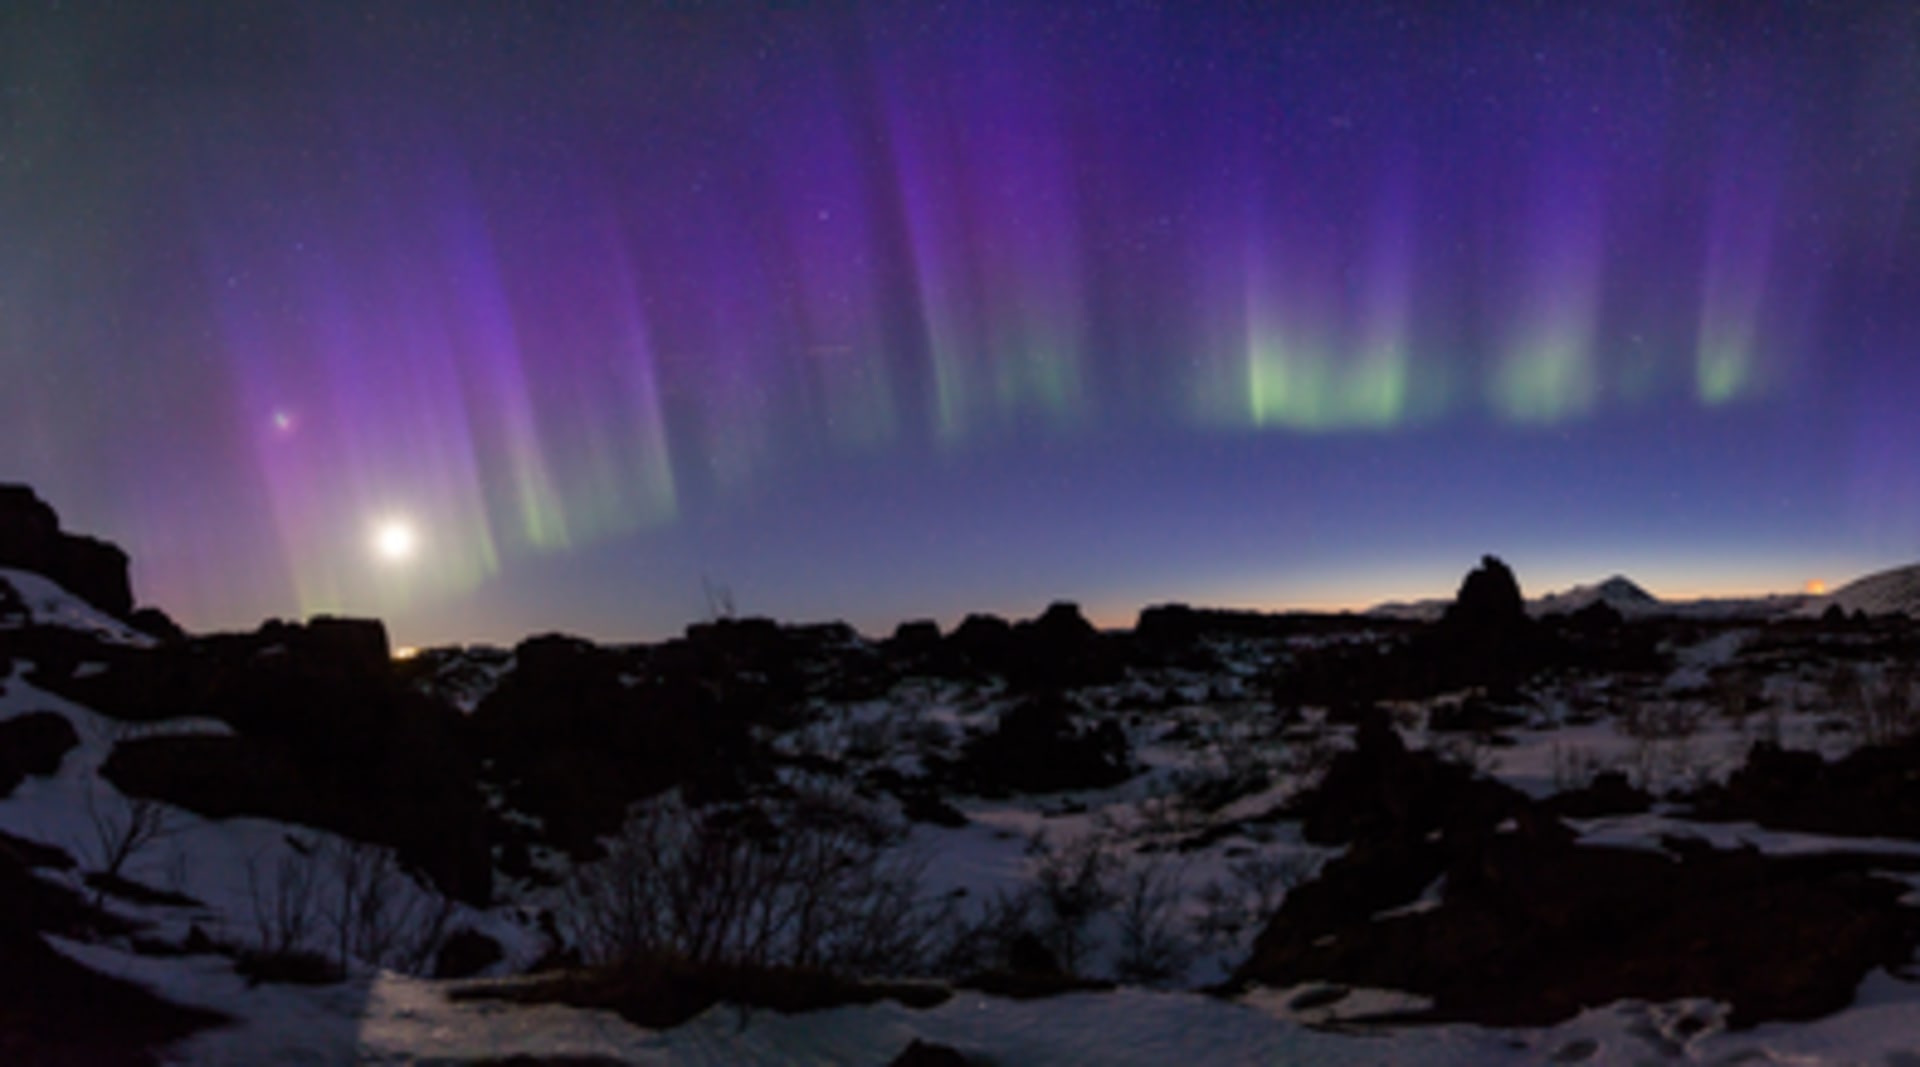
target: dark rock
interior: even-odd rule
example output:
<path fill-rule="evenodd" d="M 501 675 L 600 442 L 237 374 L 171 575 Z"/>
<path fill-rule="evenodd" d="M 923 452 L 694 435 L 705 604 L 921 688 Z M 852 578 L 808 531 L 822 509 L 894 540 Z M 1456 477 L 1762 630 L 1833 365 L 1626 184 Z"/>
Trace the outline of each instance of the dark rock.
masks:
<path fill-rule="evenodd" d="M 1317 981 L 1408 990 L 1434 999 L 1433 1017 L 1502 1026 L 1551 1024 L 1590 1006 L 1629 997 L 1654 1001 L 1700 996 L 1730 1002 L 1736 1024 L 1816 1017 L 1847 1006 L 1865 973 L 1909 959 L 1920 938 L 1920 913 L 1900 904 L 1905 884 L 1872 872 L 1904 861 L 1886 856 L 1765 857 L 1753 850 L 1717 851 L 1695 840 L 1667 855 L 1642 850 L 1580 847 L 1554 816 L 1645 802 L 1623 779 L 1599 777 L 1587 792 L 1538 805 L 1501 785 L 1467 777 L 1466 770 L 1406 749 L 1383 716 L 1361 726 L 1356 749 L 1337 758 L 1320 787 L 1299 799 L 1308 841 L 1354 843 L 1313 880 L 1292 890 L 1263 930 L 1239 978 L 1278 986 Z M 1800 796 L 1826 773 L 1819 761 L 1768 750 L 1747 773 L 1767 797 Z M 1399 911 L 1432 885 L 1441 887 L 1436 907 Z"/>
<path fill-rule="evenodd" d="M 1437 831 L 1480 836 L 1505 819 L 1533 813 L 1525 794 L 1494 781 L 1475 777 L 1471 769 L 1449 762 L 1432 753 L 1408 751 L 1386 714 L 1377 710 L 1358 729 L 1355 748 L 1337 755 L 1319 785 L 1296 798 L 1291 809 L 1303 819 L 1303 835 L 1311 842 L 1325 845 L 1355 841 L 1420 840 Z"/>
<path fill-rule="evenodd" d="M 1397 643 L 1342 643 L 1297 653 L 1276 670 L 1270 682 L 1275 702 L 1283 709 L 1306 706 L 1363 705 L 1387 699 L 1414 699 L 1475 687 L 1497 696 L 1517 692 L 1521 684 L 1546 667 L 1573 664 L 1635 666 L 1657 659 L 1646 639 L 1607 638 L 1591 649 L 1572 646 L 1563 630 L 1542 626 L 1527 616 L 1516 578 L 1506 565 L 1490 555 L 1464 580 L 1457 597 L 1440 620 Z"/>
<path fill-rule="evenodd" d="M 970 823 L 966 815 L 930 791 L 909 789 L 898 791 L 904 817 L 914 822 L 923 823 L 951 829 L 963 827 Z"/>
<path fill-rule="evenodd" d="M 308 695 L 290 689 L 282 713 L 300 717 L 277 721 L 259 708 L 244 732 L 232 736 L 170 735 L 132 738 L 115 745 L 100 774 L 127 795 L 160 799 L 210 818 L 245 816 L 273 818 L 334 831 L 352 839 L 393 846 L 404 860 L 429 876 L 442 891 L 471 903 L 484 903 L 490 895 L 492 874 L 484 804 L 477 787 L 477 771 L 459 738 L 427 705 L 391 692 L 367 706 L 340 705 L 330 732 L 320 698 L 310 710 L 298 707 Z"/>
<path fill-rule="evenodd" d="M 1695 818 L 1752 821 L 1771 828 L 1853 836 L 1920 838 L 1920 792 L 1913 785 L 1920 777 L 1920 739 L 1911 739 L 1891 745 L 1864 747 L 1829 765 L 1818 753 L 1783 749 L 1767 742 L 1752 746 L 1746 763 L 1732 774 L 1723 786 L 1705 788 L 1693 798 Z"/>
<path fill-rule="evenodd" d="M 56 512 L 25 485 L 0 485 L 0 566 L 15 567 L 43 575 L 91 605 L 122 619 L 133 610 L 127 554 L 115 545 L 96 539 L 62 532 Z"/>
<path fill-rule="evenodd" d="M 1555 794 L 1541 804 L 1544 809 L 1560 817 L 1586 819 L 1645 812 L 1651 808 L 1653 799 L 1650 794 L 1631 785 L 1626 775 L 1618 771 L 1608 771 L 1596 775 L 1588 786 Z"/>
<path fill-rule="evenodd" d="M 1524 713 L 1494 705 L 1483 698 L 1475 696 L 1462 700 L 1435 705 L 1430 712 L 1428 724 L 1430 729 L 1439 732 L 1455 732 L 1487 734 L 1524 726 L 1528 720 Z"/>
<path fill-rule="evenodd" d="M 911 620 L 900 622 L 887 642 L 887 652 L 891 655 L 904 658 L 923 658 L 934 654 L 939 649 L 942 635 L 937 622 L 930 620 Z"/>
<path fill-rule="evenodd" d="M 204 955 L 215 954 L 220 948 L 198 923 L 192 923 L 181 945 L 183 952 L 190 955 Z"/>
<path fill-rule="evenodd" d="M 1567 615 L 1563 621 L 1568 628 L 1590 635 L 1602 635 L 1616 632 L 1625 625 L 1625 618 L 1615 607 L 1603 601 L 1596 600 Z"/>
<path fill-rule="evenodd" d="M 336 984 L 346 979 L 345 971 L 336 961 L 320 953 L 302 949 L 288 949 L 277 951 L 248 950 L 237 953 L 234 963 L 234 972 L 247 979 L 250 986 L 265 983 L 315 986 Z"/>
<path fill-rule="evenodd" d="M 59 847 L 22 837 L 0 830 L 0 862 L 10 862 L 32 869 L 72 870 L 77 863 L 71 855 Z"/>
<path fill-rule="evenodd" d="M 914 1039 L 902 1052 L 891 1061 L 889 1067 L 971 1067 L 972 1062 L 953 1047 Z"/>
<path fill-rule="evenodd" d="M 1502 630 L 1526 625 L 1528 621 L 1524 600 L 1518 583 L 1511 569 L 1496 556 L 1483 556 L 1480 566 L 1467 574 L 1453 602 L 1446 610 L 1442 621 L 1449 626 L 1485 630 Z"/>
<path fill-rule="evenodd" d="M 1013 974 L 1030 976 L 1060 976 L 1066 973 L 1053 954 L 1039 937 L 1029 932 L 1023 931 L 1012 940 L 1007 949 L 1007 967 Z"/>
<path fill-rule="evenodd" d="M 1679 859 L 1635 849 L 1587 848 L 1509 833 L 1451 849 L 1442 901 L 1433 908 L 1359 920 L 1338 914 L 1323 901 L 1333 890 L 1290 896 L 1261 935 L 1241 977 L 1278 986 L 1319 980 L 1402 989 L 1433 997 L 1433 1017 L 1500 1026 L 1552 1024 L 1595 1004 L 1630 998 L 1658 1001 L 1700 996 L 1730 1002 L 1735 1026 L 1818 1017 L 1848 1006 L 1866 973 L 1908 960 L 1920 938 L 1920 914 L 1899 904 L 1904 884 L 1866 872 L 1885 858 L 1823 856 L 1772 859 L 1751 851 L 1696 850 Z"/>
<path fill-rule="evenodd" d="M 391 673 L 392 664 L 389 639 L 381 620 L 322 616 L 311 618 L 303 630 L 294 631 L 301 655 L 309 661 L 350 676 L 382 677 Z"/>
<path fill-rule="evenodd" d="M 1028 624 L 1030 632 L 1035 638 L 1048 643 L 1065 646 L 1075 645 L 1093 639 L 1098 633 L 1084 617 L 1077 604 L 1065 601 L 1057 601 L 1050 604 L 1040 616 Z"/>
<path fill-rule="evenodd" d="M 1015 626 L 1002 668 L 1011 686 L 1025 690 L 1066 689 L 1114 683 L 1120 679 L 1123 665 L 1115 643 L 1106 639 L 1083 617 L 1076 603 L 1054 602 L 1038 618 Z"/>
<path fill-rule="evenodd" d="M 8 849 L 0 848 L 0 961 L 0 1005 L 0 1055 L 7 1063 L 48 1064 L 151 1065 L 154 1048 L 230 1020 L 209 1012 L 177 1006 L 135 984 L 95 973 L 50 947 L 41 935 L 94 936 L 104 931 L 126 933 L 125 924 L 90 906 L 75 894 L 37 879 Z"/>
<path fill-rule="evenodd" d="M 498 963 L 505 956 L 502 947 L 496 939 L 484 933 L 468 928 L 462 928 L 449 934 L 435 954 L 434 977 L 441 979 L 455 979 L 471 977 Z"/>
<path fill-rule="evenodd" d="M 599 839 L 618 830 L 631 803 L 680 785 L 696 796 L 729 796 L 766 769 L 749 727 L 780 715 L 791 695 L 766 675 L 791 665 L 784 638 L 749 621 L 699 630 L 701 635 L 647 659 L 553 634 L 524 641 L 515 649 L 514 665 L 475 710 L 470 720 L 482 752 L 492 761 L 514 807 L 540 819 L 549 843 L 579 858 L 596 854 Z"/>
<path fill-rule="evenodd" d="M 143 606 L 132 612 L 128 618 L 128 622 L 134 629 L 165 642 L 177 642 L 185 640 L 188 636 L 185 630 L 159 607 Z"/>
<path fill-rule="evenodd" d="M 64 716 L 52 711 L 37 711 L 0 720 L 0 798 L 9 795 L 27 775 L 45 776 L 56 773 L 65 754 L 78 745 L 79 740 L 73 726 Z"/>
<path fill-rule="evenodd" d="M 975 786 L 1038 793 L 1107 787 L 1126 780 L 1133 774 L 1126 737 L 1111 720 L 1087 730 L 1074 722 L 1075 705 L 1056 694 L 1028 698 L 1004 712 L 994 730 L 967 743 L 956 769 L 962 780 Z"/>
<path fill-rule="evenodd" d="M 968 615 L 954 631 L 945 638 L 943 649 L 973 669 L 984 671 L 1003 671 L 1013 644 L 1013 628 L 1006 620 L 994 615 L 977 613 Z"/>

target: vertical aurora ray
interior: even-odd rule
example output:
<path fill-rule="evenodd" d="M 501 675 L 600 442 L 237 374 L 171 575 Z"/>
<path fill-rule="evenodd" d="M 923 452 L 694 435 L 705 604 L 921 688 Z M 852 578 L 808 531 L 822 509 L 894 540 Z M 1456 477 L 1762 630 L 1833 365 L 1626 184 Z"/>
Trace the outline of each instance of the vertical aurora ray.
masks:
<path fill-rule="evenodd" d="M 1554 424 L 1589 414 L 1599 400 L 1599 378 L 1595 363 L 1605 259 L 1606 223 L 1599 165 L 1593 162 L 1558 158 L 1538 170 L 1519 250 L 1508 279 L 1513 311 L 1501 350 L 1487 384 L 1487 399 L 1497 415 L 1519 424 Z"/>
<path fill-rule="evenodd" d="M 466 185 L 449 170 L 443 181 L 443 202 L 434 219 L 446 261 L 440 265 L 449 280 L 447 315 L 458 330 L 452 340 L 462 353 L 463 389 L 497 424 L 497 443 L 490 434 L 482 440 L 504 453 L 506 510 L 503 533 L 519 543 L 540 549 L 563 549 L 571 543 L 566 516 L 554 485 L 529 389 L 530 379 L 515 327 L 514 314 L 491 239 L 476 207 L 451 191 Z"/>
<path fill-rule="evenodd" d="M 10 427 L 0 465 L 128 549 L 191 626 L 330 609 L 464 622 L 467 605 L 491 603 L 490 636 L 507 638 L 549 579 L 613 612 L 652 611 L 624 633 L 676 627 L 675 575 L 708 569 L 741 585 L 753 610 L 840 610 L 885 556 L 893 598 L 1003 609 L 1050 573 L 1034 541 L 1121 530 L 1086 554 L 1144 588 L 1180 589 L 1171 559 L 1260 512 L 1237 469 L 1291 478 L 1287 508 L 1359 514 L 1447 459 L 1505 532 L 1545 530 L 1539 487 L 1557 493 L 1559 464 L 1590 465 L 1595 526 L 1636 506 L 1629 484 L 1720 506 L 1776 438 L 1808 441 L 1810 489 L 1762 489 L 1770 506 L 1693 513 L 1686 537 L 1748 537 L 1732 524 L 1835 515 L 1834 534 L 1910 546 L 1916 509 L 1894 499 L 1915 468 L 1905 417 L 1920 274 L 1920 70 L 1912 5 L 1510 4 L 1236 5 L 452 5 L 420 11 L 342 0 L 229 20 L 210 8 L 0 6 L 0 422 Z M 1314 545 L 1295 527 L 1249 536 L 1220 573 Z M 408 519 L 417 551 L 405 563 L 369 550 L 371 526 Z M 869 508 L 870 499 L 936 483 L 916 508 Z M 982 545 L 995 557 L 957 581 L 949 558 Z M 819 597 L 762 603 L 762 583 Z"/>
<path fill-rule="evenodd" d="M 1084 300 L 1075 217 L 1079 208 L 1068 175 L 1068 131 L 1050 103 L 1047 66 L 1028 60 L 1005 39 L 976 54 L 958 46 L 941 61 L 975 64 L 981 76 L 965 86 L 929 93 L 914 69 L 897 59 L 882 63 L 877 80 L 926 349 L 930 420 L 936 442 L 948 447 L 960 444 L 980 428 L 1003 430 L 1030 416 L 1068 427 L 1085 418 L 1086 387 L 1082 367 Z"/>
<path fill-rule="evenodd" d="M 1742 398 L 1757 387 L 1759 351 L 1777 220 L 1778 191 L 1771 176 L 1779 167 L 1752 167 L 1745 159 L 1739 167 L 1726 163 L 1714 185 L 1707 226 L 1700 314 L 1694 362 L 1696 396 L 1702 404 L 1715 408 Z"/>
<path fill-rule="evenodd" d="M 1437 412 L 1444 403 L 1437 374 L 1416 374 L 1412 352 L 1414 236 L 1410 170 L 1392 158 L 1374 161 L 1376 194 L 1366 202 L 1368 222 L 1362 235 L 1315 219 L 1312 209 L 1300 209 L 1268 222 L 1270 200 L 1293 201 L 1270 191 L 1251 193 L 1242 214 L 1247 223 L 1240 279 L 1242 336 L 1237 374 L 1222 377 L 1217 366 L 1201 384 L 1202 409 L 1231 424 L 1316 434 L 1390 431 L 1404 426 L 1410 418 Z"/>
<path fill-rule="evenodd" d="M 769 181 L 759 196 L 769 216 L 763 257 L 779 265 L 778 285 L 790 294 L 779 341 L 784 355 L 798 364 L 811 418 L 819 420 L 826 440 L 842 451 L 874 451 L 891 444 L 904 422 L 896 399 L 896 375 L 887 355 L 892 344 L 883 278 L 887 251 L 878 233 L 886 213 L 873 205 L 887 203 L 887 174 L 861 147 L 864 138 L 881 136 L 877 118 L 871 128 L 862 124 L 864 101 L 853 99 L 850 87 L 834 80 L 819 92 L 798 95 L 766 119 L 770 128 L 764 154 Z M 825 48 L 806 52 L 823 66 L 836 60 Z"/>

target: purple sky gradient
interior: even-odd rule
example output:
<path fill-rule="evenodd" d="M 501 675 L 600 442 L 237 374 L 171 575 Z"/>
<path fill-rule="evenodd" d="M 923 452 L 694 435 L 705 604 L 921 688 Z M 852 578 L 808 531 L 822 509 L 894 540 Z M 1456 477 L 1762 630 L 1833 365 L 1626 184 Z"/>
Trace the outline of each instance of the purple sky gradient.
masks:
<path fill-rule="evenodd" d="M 0 22 L 0 477 L 34 482 L 68 520 L 130 549 L 139 594 L 202 629 L 326 611 L 384 615 L 404 643 L 509 639 L 540 628 L 627 639 L 660 636 L 707 612 L 703 581 L 729 586 L 741 611 L 885 628 L 904 616 L 1029 612 L 1065 596 L 1118 623 L 1149 600 L 1315 607 L 1448 592 L 1483 550 L 1505 555 L 1531 590 L 1627 571 L 1659 593 L 1784 589 L 1915 559 L 1920 510 L 1920 9 L 1903 2 L 1839 4 L 1628 2 L 1545 4 L 176 3 L 10 4 Z M 392 523 L 415 536 L 406 559 L 376 550 Z"/>

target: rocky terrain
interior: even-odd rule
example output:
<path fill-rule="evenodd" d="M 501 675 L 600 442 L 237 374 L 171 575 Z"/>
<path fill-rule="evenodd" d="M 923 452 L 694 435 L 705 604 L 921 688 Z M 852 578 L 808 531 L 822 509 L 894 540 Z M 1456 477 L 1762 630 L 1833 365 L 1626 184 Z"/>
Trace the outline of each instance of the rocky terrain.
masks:
<path fill-rule="evenodd" d="M 1914 699 L 1920 631 L 1883 595 L 1866 611 L 1675 612 L 1625 578 L 1529 602 L 1506 564 L 1484 558 L 1432 616 L 1257 614 L 1168 605 L 1146 609 L 1131 631 L 1098 631 L 1069 603 L 1020 621 L 977 615 L 950 629 L 914 621 L 878 638 L 845 627 L 717 617 L 662 643 L 612 646 L 545 634 L 506 648 L 439 648 L 397 660 L 378 621 L 322 618 L 195 636 L 133 599 L 124 552 L 70 532 L 27 488 L 0 488 L 0 1060 L 42 1062 L 675 1062 L 1033 1063 L 1391 1059 L 1404 1062 L 1908 1062 L 1902 1041 L 1920 1017 L 1913 965 L 1920 934 L 1920 706 Z"/>

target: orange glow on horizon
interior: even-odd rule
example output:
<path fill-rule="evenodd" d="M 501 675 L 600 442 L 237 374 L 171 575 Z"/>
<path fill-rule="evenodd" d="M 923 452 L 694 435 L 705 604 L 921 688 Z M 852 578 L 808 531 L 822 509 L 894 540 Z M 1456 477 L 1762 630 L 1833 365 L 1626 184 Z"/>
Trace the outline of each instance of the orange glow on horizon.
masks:
<path fill-rule="evenodd" d="M 1805 590 L 1808 594 L 1817 596 L 1826 594 L 1828 590 L 1827 584 L 1822 580 L 1817 578 L 1808 580 L 1805 584 Z"/>

